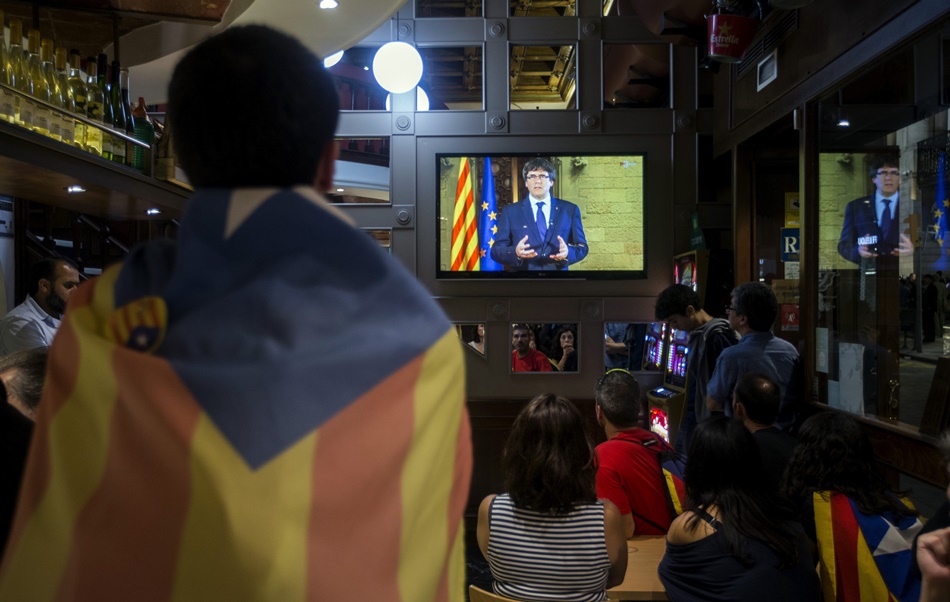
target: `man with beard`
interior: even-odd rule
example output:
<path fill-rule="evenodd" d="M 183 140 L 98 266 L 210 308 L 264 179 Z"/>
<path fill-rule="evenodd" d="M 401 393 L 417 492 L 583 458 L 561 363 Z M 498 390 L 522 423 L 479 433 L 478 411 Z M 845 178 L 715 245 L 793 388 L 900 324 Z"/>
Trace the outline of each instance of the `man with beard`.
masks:
<path fill-rule="evenodd" d="M 29 293 L 26 299 L 3 317 L 0 321 L 0 356 L 18 351 L 50 346 L 58 328 L 68 299 L 75 287 L 79 285 L 79 271 L 67 258 L 45 258 L 32 266 L 28 285 Z"/>
<path fill-rule="evenodd" d="M 530 328 L 523 324 L 516 324 L 512 330 L 512 372 L 553 372 L 551 361 L 543 353 L 530 347 Z"/>

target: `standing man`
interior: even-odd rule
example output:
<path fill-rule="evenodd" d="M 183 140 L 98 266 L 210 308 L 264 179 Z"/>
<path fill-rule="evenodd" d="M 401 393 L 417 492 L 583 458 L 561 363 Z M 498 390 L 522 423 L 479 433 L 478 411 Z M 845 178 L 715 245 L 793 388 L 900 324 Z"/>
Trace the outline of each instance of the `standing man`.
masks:
<path fill-rule="evenodd" d="M 710 316 L 702 307 L 699 296 L 690 286 L 675 284 L 666 289 L 658 296 L 655 311 L 655 319 L 665 322 L 672 328 L 690 333 L 688 340 L 689 349 L 687 371 L 687 395 L 685 416 L 675 441 L 676 450 L 683 453 L 687 450 L 691 435 L 697 423 L 710 415 L 706 402 L 708 383 L 719 357 L 723 350 L 737 343 L 738 338 L 727 320 Z"/>
<path fill-rule="evenodd" d="M 783 473 L 797 444 L 797 440 L 787 433 L 780 430 L 776 424 L 780 402 L 780 394 L 778 386 L 763 374 L 749 373 L 742 376 L 735 387 L 732 405 L 734 417 L 741 422 L 751 432 L 760 451 L 765 472 L 761 477 L 769 481 L 774 492 L 778 492 Z"/>
<path fill-rule="evenodd" d="M 333 180 L 339 98 L 321 60 L 296 39 L 263 25 L 232 26 L 195 46 L 177 64 L 169 87 L 168 116 L 177 159 L 196 188 L 181 222 L 179 240 L 148 243 L 76 291 L 50 353 L 48 376 L 12 533 L 0 570 L 0 600 L 41 600 L 73 595 L 92 600 L 135 600 L 147 596 L 165 600 L 380 600 L 406 602 L 462 601 L 464 597 L 464 539 L 461 525 L 471 470 L 471 447 L 466 413 L 463 350 L 453 327 L 425 287 L 324 197 Z M 373 355 L 369 360 L 364 342 L 372 339 Z"/>
<path fill-rule="evenodd" d="M 622 369 L 612 369 L 600 379 L 595 388 L 596 411 L 597 421 L 604 429 L 608 440 L 595 448 L 598 464 L 596 479 L 597 496 L 613 502 L 621 512 L 627 538 L 635 535 L 661 535 L 667 532 L 673 518 L 666 496 L 666 489 L 658 457 L 659 451 L 671 451 L 671 447 L 657 435 L 637 426 L 641 405 L 639 384 L 630 373 Z"/>
<path fill-rule="evenodd" d="M 776 422 L 780 429 L 787 431 L 794 425 L 802 386 L 802 375 L 799 355 L 795 347 L 788 342 L 775 336 L 771 330 L 778 314 L 778 305 L 774 294 L 768 286 L 760 282 L 750 282 L 737 286 L 732 293 L 731 305 L 726 308 L 730 326 L 740 334 L 740 340 L 736 345 L 724 350 L 718 360 L 708 386 L 707 406 L 710 412 L 723 412 L 728 416 L 732 415 L 732 394 L 740 377 L 750 372 L 761 373 L 778 386 L 780 393 L 779 413 Z"/>
<path fill-rule="evenodd" d="M 9 312 L 0 321 L 0 355 L 4 355 L 12 352 L 50 346 L 58 328 L 68 300 L 73 291 L 79 284 L 79 274 L 77 269 L 68 259 L 60 258 L 44 258 L 31 266 L 28 284 L 28 295 L 24 301 Z"/>
<path fill-rule="evenodd" d="M 549 359 L 545 354 L 530 346 L 531 338 L 531 329 L 525 324 L 515 324 L 512 329 L 512 372 L 552 372 L 553 368 Z"/>
<path fill-rule="evenodd" d="M 523 168 L 524 183 L 529 193 L 529 198 L 504 207 L 499 216 L 497 236 L 491 250 L 492 259 L 514 270 L 567 270 L 568 266 L 584 259 L 589 251 L 581 219 L 580 209 L 574 204 L 551 196 L 549 191 L 556 179 L 556 169 L 550 161 L 540 158 L 529 161 Z"/>
<path fill-rule="evenodd" d="M 912 241 L 905 235 L 900 233 L 899 193 L 900 183 L 899 158 L 892 155 L 885 155 L 874 160 L 870 166 L 870 177 L 876 188 L 875 194 L 853 200 L 846 206 L 844 220 L 838 244 L 838 252 L 844 258 L 856 264 L 860 264 L 862 258 L 875 258 L 882 255 L 905 255 L 913 252 Z"/>

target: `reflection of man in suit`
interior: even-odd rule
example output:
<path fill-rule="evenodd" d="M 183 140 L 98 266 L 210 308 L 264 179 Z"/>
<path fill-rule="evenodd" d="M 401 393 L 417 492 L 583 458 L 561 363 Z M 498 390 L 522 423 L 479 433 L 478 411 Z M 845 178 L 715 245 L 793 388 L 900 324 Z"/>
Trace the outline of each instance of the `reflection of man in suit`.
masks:
<path fill-rule="evenodd" d="M 905 255 L 913 252 L 912 243 L 908 237 L 900 233 L 899 191 L 900 185 L 899 161 L 896 156 L 883 156 L 874 161 L 870 167 L 870 176 L 876 187 L 875 194 L 853 200 L 846 207 L 844 220 L 838 245 L 838 251 L 841 256 L 854 263 L 860 264 L 862 258 L 873 258 L 883 255 Z"/>
<path fill-rule="evenodd" d="M 498 224 L 498 231 L 491 253 L 492 259 L 509 267 L 524 270 L 566 270 L 568 266 L 585 258 L 589 251 L 584 233 L 579 207 L 570 202 L 552 197 L 550 190 L 556 178 L 556 169 L 550 161 L 538 158 L 530 161 L 523 167 L 523 177 L 529 193 L 529 198 L 507 206 L 500 213 Z"/>

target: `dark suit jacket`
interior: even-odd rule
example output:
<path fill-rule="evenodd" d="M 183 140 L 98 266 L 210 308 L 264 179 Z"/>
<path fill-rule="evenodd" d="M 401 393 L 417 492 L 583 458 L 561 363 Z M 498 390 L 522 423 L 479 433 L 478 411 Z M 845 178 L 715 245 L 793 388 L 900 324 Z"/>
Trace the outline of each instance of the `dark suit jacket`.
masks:
<path fill-rule="evenodd" d="M 585 258 L 589 251 L 584 232 L 579 208 L 573 203 L 551 197 L 552 203 L 549 226 L 543 241 L 537 228 L 534 212 L 534 206 L 528 199 L 506 206 L 501 212 L 498 222 L 498 231 L 491 252 L 492 259 L 506 266 L 522 270 L 566 270 L 568 266 Z M 528 245 L 539 254 L 535 258 L 528 260 L 518 258 L 515 251 L 517 243 L 528 234 Z M 558 235 L 568 244 L 568 255 L 565 261 L 555 261 L 548 256 L 559 253 Z"/>
<path fill-rule="evenodd" d="M 838 251 L 841 256 L 854 263 L 859 264 L 861 259 L 858 250 L 858 239 L 868 235 L 877 237 L 877 253 L 881 255 L 890 254 L 893 249 L 899 248 L 899 233 L 901 228 L 899 221 L 899 202 L 893 209 L 894 217 L 886 237 L 882 236 L 878 226 L 874 193 L 870 196 L 856 199 L 848 203 L 846 207 L 844 220 L 838 245 Z"/>

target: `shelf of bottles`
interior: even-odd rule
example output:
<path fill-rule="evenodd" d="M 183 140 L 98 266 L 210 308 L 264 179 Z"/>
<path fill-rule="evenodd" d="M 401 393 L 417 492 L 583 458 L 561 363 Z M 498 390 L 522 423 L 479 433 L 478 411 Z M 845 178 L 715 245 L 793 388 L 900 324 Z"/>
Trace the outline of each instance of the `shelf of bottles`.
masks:
<path fill-rule="evenodd" d="M 10 39 L 9 47 L 3 37 L 3 12 L 0 10 L 0 119 L 54 140 L 135 170 L 150 177 L 154 174 L 154 130 L 145 111 L 144 99 L 140 98 L 134 110 L 129 101 L 128 72 L 113 60 L 110 75 L 105 53 L 86 59 L 85 72 L 78 51 L 70 52 L 68 64 L 66 49 L 53 47 L 52 39 L 42 38 L 38 29 L 29 30 L 27 37 L 27 49 L 23 48 L 22 23 L 12 18 L 9 23 Z"/>

